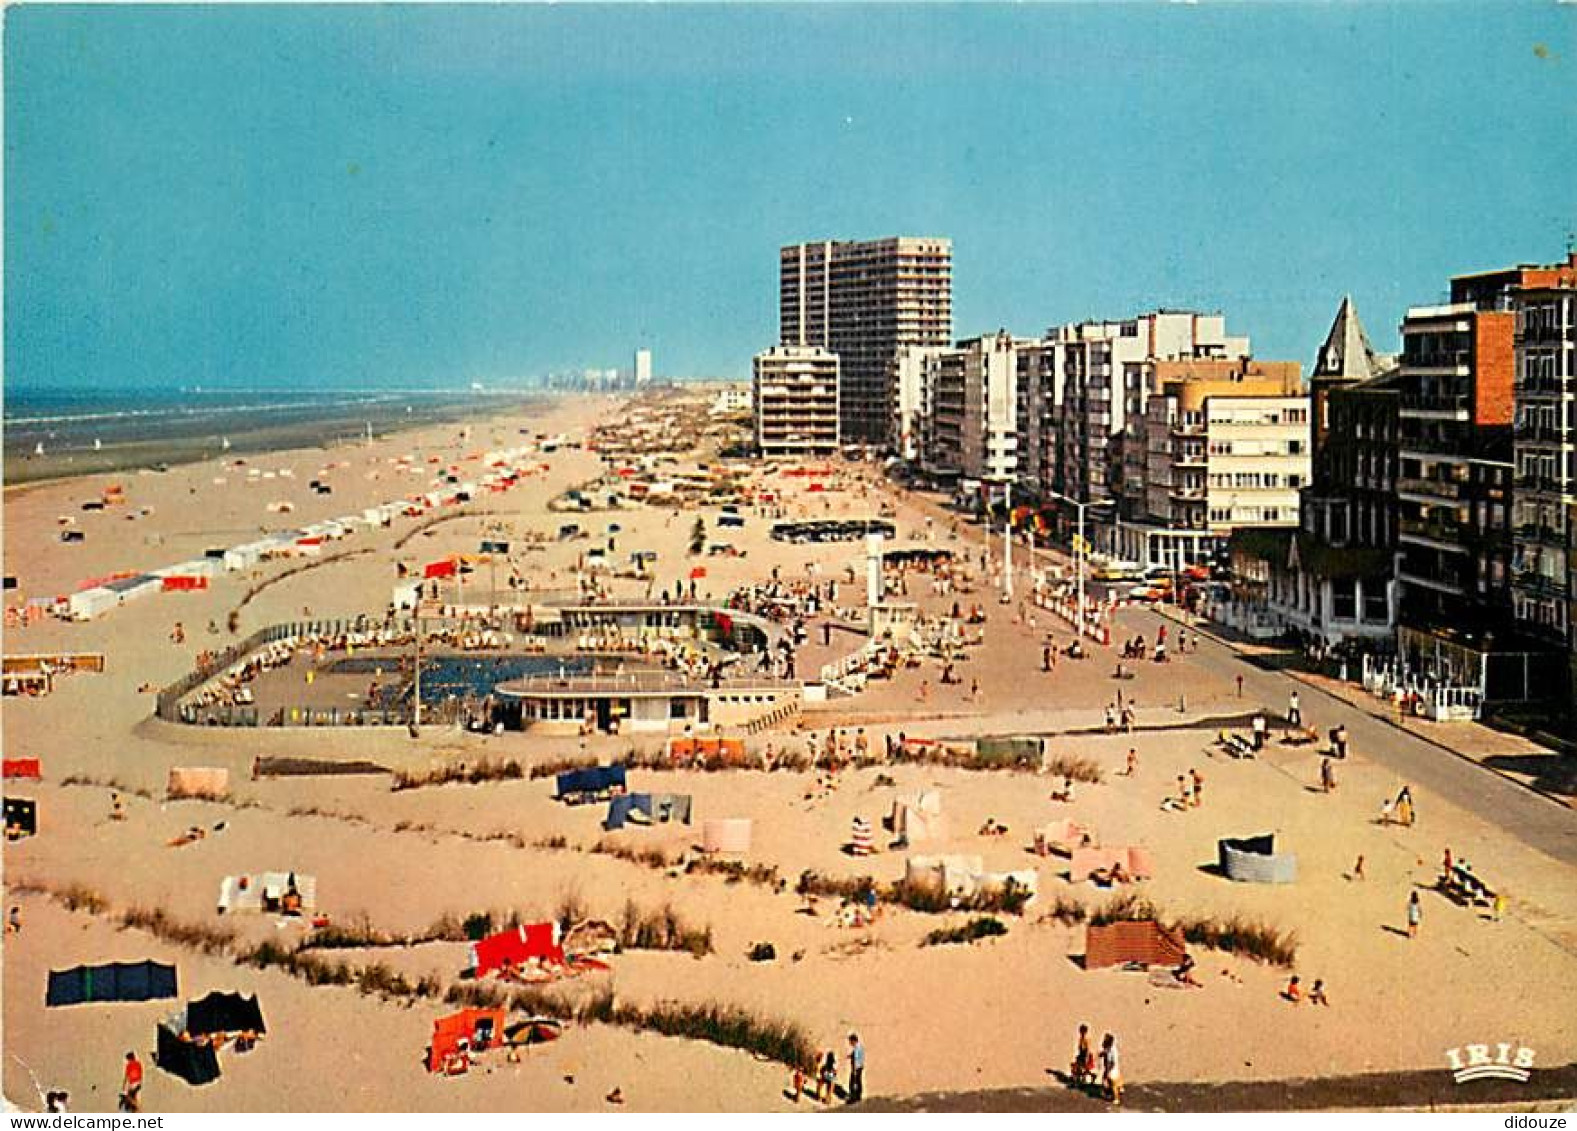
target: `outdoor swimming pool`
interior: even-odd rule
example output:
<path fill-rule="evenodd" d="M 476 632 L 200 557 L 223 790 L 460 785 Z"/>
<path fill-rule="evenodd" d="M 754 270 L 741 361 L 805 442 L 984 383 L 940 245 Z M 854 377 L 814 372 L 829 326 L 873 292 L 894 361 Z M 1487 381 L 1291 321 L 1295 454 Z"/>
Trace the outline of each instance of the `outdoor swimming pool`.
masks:
<path fill-rule="evenodd" d="M 599 670 L 598 660 L 587 656 L 556 657 L 539 655 L 490 654 L 486 655 L 444 655 L 424 657 L 422 663 L 422 700 L 424 704 L 435 704 L 451 698 L 486 698 L 499 683 L 535 675 L 556 675 L 575 676 L 592 674 Z M 406 658 L 353 657 L 337 661 L 327 669 L 328 674 L 376 677 L 380 670 L 383 674 L 376 697 L 366 703 L 369 708 L 388 709 L 408 702 L 412 693 L 411 661 Z"/>

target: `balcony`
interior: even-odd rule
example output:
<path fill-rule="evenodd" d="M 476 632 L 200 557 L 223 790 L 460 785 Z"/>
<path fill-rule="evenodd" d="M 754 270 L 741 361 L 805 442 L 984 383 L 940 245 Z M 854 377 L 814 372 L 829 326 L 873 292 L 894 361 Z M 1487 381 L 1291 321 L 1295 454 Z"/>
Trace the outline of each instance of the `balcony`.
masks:
<path fill-rule="evenodd" d="M 1533 543 L 1563 550 L 1567 545 L 1567 531 L 1558 528 L 1536 523 L 1519 524 L 1515 529 L 1515 539 L 1520 544 Z"/>
<path fill-rule="evenodd" d="M 1396 479 L 1396 489 L 1399 495 L 1415 497 L 1426 501 L 1439 500 L 1460 501 L 1464 496 L 1464 483 L 1433 478 L 1404 477 Z"/>
<path fill-rule="evenodd" d="M 1518 593 L 1531 598 L 1550 598 L 1565 599 L 1569 594 L 1569 587 L 1559 579 L 1533 570 L 1521 570 L 1514 572 L 1512 581 L 1513 586 Z"/>
<path fill-rule="evenodd" d="M 1470 529 L 1465 524 L 1434 519 L 1421 519 L 1401 518 L 1398 523 L 1399 541 L 1415 541 L 1452 552 L 1467 553 L 1468 549 L 1464 541 L 1470 534 Z"/>
<path fill-rule="evenodd" d="M 1400 413 L 1401 417 L 1466 421 L 1470 418 L 1471 398 L 1465 394 L 1449 395 L 1405 395 L 1400 398 Z"/>
<path fill-rule="evenodd" d="M 1556 444 L 1572 443 L 1575 429 L 1556 423 L 1541 421 L 1532 421 L 1515 425 L 1513 431 L 1514 438 L 1518 441 L 1527 442 L 1542 442 Z"/>
<path fill-rule="evenodd" d="M 1515 487 L 1519 492 L 1560 496 L 1577 490 L 1577 482 L 1564 481 L 1552 476 L 1532 474 L 1515 477 Z"/>
<path fill-rule="evenodd" d="M 1207 455 L 1202 451 L 1181 453 L 1177 454 L 1174 458 L 1174 464 L 1179 467 L 1207 467 Z"/>
<path fill-rule="evenodd" d="M 1515 390 L 1519 398 L 1530 397 L 1542 397 L 1559 398 L 1572 391 L 1572 379 L 1557 377 L 1528 377 L 1515 381 Z"/>
<path fill-rule="evenodd" d="M 1186 485 L 1175 485 L 1168 488 L 1168 494 L 1173 498 L 1187 500 L 1199 500 L 1205 498 L 1205 490 L 1204 486 Z"/>
<path fill-rule="evenodd" d="M 1182 436 L 1203 436 L 1206 431 L 1206 425 L 1201 421 L 1173 421 L 1170 426 L 1172 434 Z"/>
<path fill-rule="evenodd" d="M 1399 563 L 1396 572 L 1397 578 L 1404 586 L 1415 586 L 1457 596 L 1465 596 L 1465 589 L 1454 581 L 1428 575 L 1412 572 L 1404 563 Z"/>

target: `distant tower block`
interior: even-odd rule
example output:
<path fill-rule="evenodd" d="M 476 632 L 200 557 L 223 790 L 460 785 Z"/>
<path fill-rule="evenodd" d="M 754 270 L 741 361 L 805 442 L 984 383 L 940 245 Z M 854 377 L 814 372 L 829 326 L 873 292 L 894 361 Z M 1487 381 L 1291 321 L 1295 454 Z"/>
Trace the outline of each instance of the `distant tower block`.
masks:
<path fill-rule="evenodd" d="M 648 349 L 637 349 L 634 355 L 634 382 L 637 388 L 649 384 L 652 378 L 652 351 Z"/>

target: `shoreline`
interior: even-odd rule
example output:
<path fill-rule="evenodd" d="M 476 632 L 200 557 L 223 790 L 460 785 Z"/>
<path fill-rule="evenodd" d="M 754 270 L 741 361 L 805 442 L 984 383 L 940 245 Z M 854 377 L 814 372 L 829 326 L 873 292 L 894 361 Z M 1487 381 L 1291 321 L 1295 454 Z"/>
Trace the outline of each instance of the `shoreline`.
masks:
<path fill-rule="evenodd" d="M 330 452 L 366 442 L 357 430 L 370 422 L 376 439 L 446 424 L 467 422 L 552 408 L 563 394 L 545 391 L 519 394 L 459 394 L 408 413 L 400 411 L 336 413 L 314 419 L 237 428 L 227 433 L 232 446 L 222 449 L 212 433 L 160 437 L 119 444 L 99 452 L 75 452 L 70 462 L 60 457 L 45 457 L 52 466 L 35 476 L 14 477 L 14 471 L 27 469 L 32 459 L 7 457 L 0 475 L 5 499 L 17 498 L 36 489 L 98 475 L 151 473 L 161 463 L 171 470 L 217 458 L 239 458 L 315 448 Z"/>

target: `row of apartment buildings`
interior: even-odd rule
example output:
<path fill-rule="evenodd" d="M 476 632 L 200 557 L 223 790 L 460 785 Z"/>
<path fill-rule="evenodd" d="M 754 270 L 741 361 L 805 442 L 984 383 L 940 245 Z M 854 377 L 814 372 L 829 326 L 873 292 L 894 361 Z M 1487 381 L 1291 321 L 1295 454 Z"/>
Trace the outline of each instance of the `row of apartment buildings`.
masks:
<path fill-rule="evenodd" d="M 1402 354 L 1390 365 L 1378 359 L 1346 304 L 1310 379 L 1315 417 L 1313 480 L 1302 493 L 1299 528 L 1292 532 L 1250 532 L 1236 536 L 1234 561 L 1253 609 L 1272 629 L 1289 627 L 1330 643 L 1358 639 L 1395 647 L 1404 672 L 1444 685 L 1478 688 L 1489 702 L 1559 699 L 1577 702 L 1577 289 L 1577 253 L 1560 265 L 1519 267 L 1452 278 L 1448 303 L 1411 308 L 1401 325 Z"/>
<path fill-rule="evenodd" d="M 892 364 L 895 451 L 936 481 L 958 480 L 963 492 L 1010 493 L 1024 501 L 1076 501 L 1096 508 L 1096 545 L 1117 556 L 1154 566 L 1207 560 L 1231 530 L 1240 525 L 1295 526 L 1299 489 L 1307 483 L 1310 469 L 1309 405 L 1298 362 L 1262 362 L 1251 356 L 1249 339 L 1227 336 L 1221 315 L 1158 310 L 1127 321 L 1070 323 L 1031 340 L 1000 332 L 941 348 L 910 347 Z"/>
<path fill-rule="evenodd" d="M 1356 639 L 1395 649 L 1409 668 L 1511 700 L 1549 694 L 1546 677 L 1558 670 L 1570 695 L 1577 633 L 1573 570 L 1577 466 L 1577 385 L 1573 354 L 1575 255 L 1564 262 L 1453 278 L 1448 303 L 1407 311 L 1399 358 L 1375 351 L 1350 301 L 1344 299 L 1305 386 L 1298 362 L 1256 360 L 1247 337 L 1228 335 L 1222 315 L 1160 309 L 1127 320 L 1071 322 L 1029 339 L 1002 331 L 958 342 L 951 340 L 951 246 L 944 238 L 908 237 L 862 243 L 798 244 L 780 250 L 781 344 L 756 359 L 754 398 L 759 446 L 771 454 L 828 454 L 846 445 L 883 445 L 937 482 L 955 482 L 961 494 L 1046 505 L 1053 519 L 1072 516 L 1067 500 L 1088 505 L 1099 549 L 1149 566 L 1204 561 L 1230 541 L 1242 583 L 1232 617 L 1249 630 L 1296 631 L 1330 643 Z"/>

